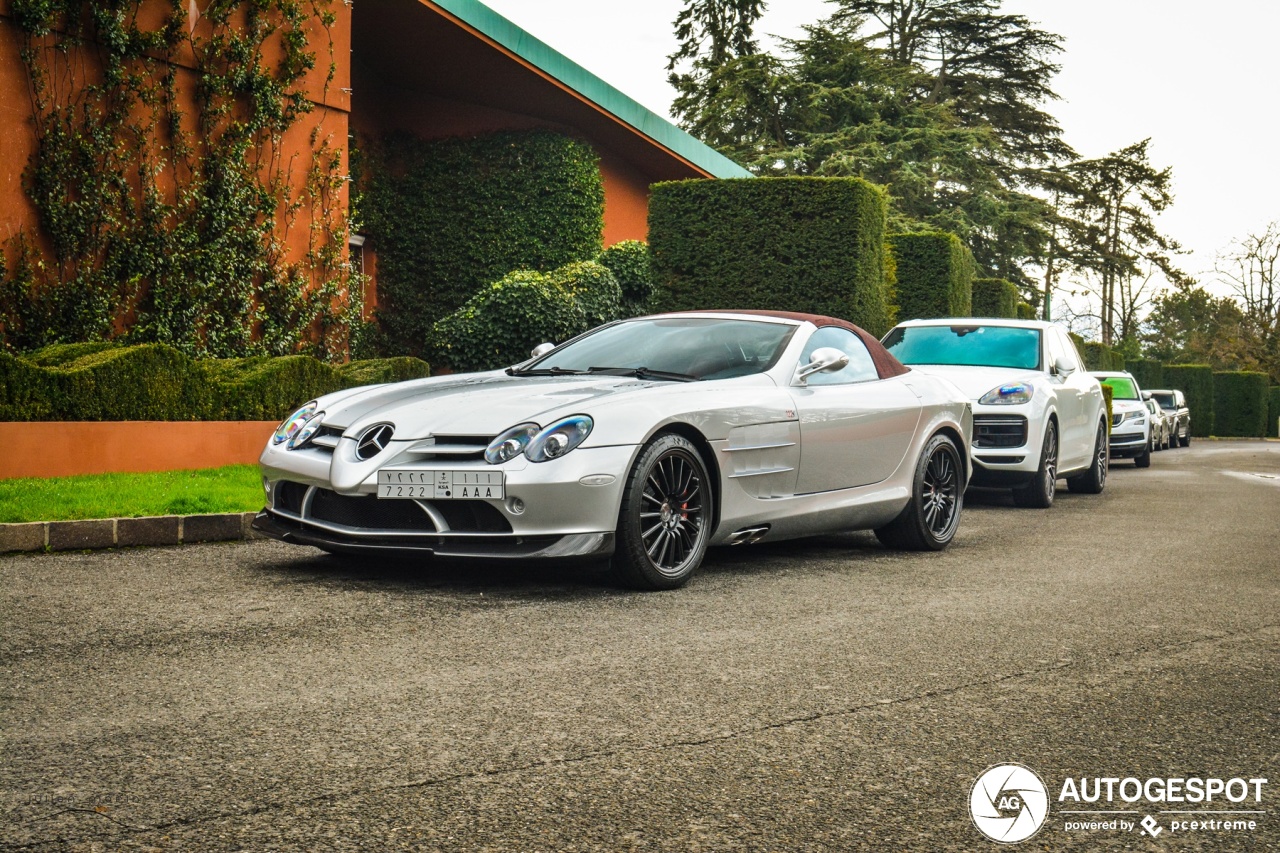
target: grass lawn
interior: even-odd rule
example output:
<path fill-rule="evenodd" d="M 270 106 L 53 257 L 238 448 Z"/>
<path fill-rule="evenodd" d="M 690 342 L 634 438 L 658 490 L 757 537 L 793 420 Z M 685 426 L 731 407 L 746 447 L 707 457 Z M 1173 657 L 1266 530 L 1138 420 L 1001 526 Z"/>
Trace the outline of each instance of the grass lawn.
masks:
<path fill-rule="evenodd" d="M 254 511 L 262 508 L 265 499 L 257 465 L 238 465 L 211 469 L 136 474 L 105 474 L 68 477 L 0 480 L 0 523 L 89 519 Z"/>

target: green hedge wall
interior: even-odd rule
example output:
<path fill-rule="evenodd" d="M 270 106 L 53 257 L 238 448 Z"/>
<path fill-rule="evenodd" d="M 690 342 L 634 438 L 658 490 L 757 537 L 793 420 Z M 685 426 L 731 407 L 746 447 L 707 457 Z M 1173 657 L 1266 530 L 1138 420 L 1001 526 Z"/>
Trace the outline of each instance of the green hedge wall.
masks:
<path fill-rule="evenodd" d="M 1138 359 L 1126 361 L 1125 369 L 1136 378 L 1140 387 L 1144 390 L 1168 388 L 1165 382 L 1164 369 L 1161 362 L 1151 359 Z"/>
<path fill-rule="evenodd" d="M 486 286 L 515 269 L 551 270 L 570 262 L 594 258 L 600 253 L 603 222 L 603 187 L 596 154 L 585 143 L 546 130 L 500 133 L 472 139 L 422 140 L 399 132 L 366 149 L 358 204 L 366 230 L 377 252 L 379 298 L 384 307 L 378 314 L 390 352 L 420 354 L 432 325 Z"/>
<path fill-rule="evenodd" d="M 1082 354 L 1085 360 L 1086 368 L 1091 371 L 1122 371 L 1126 369 L 1126 363 L 1123 355 L 1102 343 L 1094 342 L 1085 342 Z"/>
<path fill-rule="evenodd" d="M 649 243 L 655 286 L 653 310 L 742 309 L 773 309 L 816 313 L 848 319 L 879 336 L 892 325 L 885 284 L 884 229 L 887 205 L 883 190 L 858 178 L 760 178 L 670 182 L 653 185 L 649 213 Z"/>
<path fill-rule="evenodd" d="M 0 352 L 0 421 L 236 420 L 277 420 L 307 399 L 342 388 L 429 376 L 427 363 L 407 358 L 361 361 L 335 367 L 307 356 L 267 357 L 197 361 L 162 343 L 124 347 L 93 344 L 45 348 L 24 359 Z"/>
<path fill-rule="evenodd" d="M 1243 371 L 1213 373 L 1214 391 L 1215 435 L 1227 437 L 1261 437 L 1267 434 L 1269 375 L 1261 372 Z"/>
<path fill-rule="evenodd" d="M 988 318 L 1018 318 L 1020 295 L 1016 285 L 1004 279 L 990 278 L 975 278 L 972 282 L 972 316 Z"/>
<path fill-rule="evenodd" d="M 622 316 L 629 317 L 649 313 L 654 289 L 652 268 L 648 244 L 641 241 L 630 240 L 620 242 L 605 249 L 595 260 L 613 274 L 621 290 L 622 298 L 621 308 Z"/>
<path fill-rule="evenodd" d="M 1030 320 L 1038 319 L 1035 307 L 1027 302 L 1019 302 L 1017 306 L 1017 319 Z"/>
<path fill-rule="evenodd" d="M 1214 373 L 1209 365 L 1164 365 L 1164 376 L 1167 388 L 1180 390 L 1184 392 L 1191 415 L 1192 435 L 1196 437 L 1207 437 L 1216 434 L 1214 411 L 1215 402 L 1214 387 Z"/>
<path fill-rule="evenodd" d="M 955 235 L 937 232 L 889 235 L 887 243 L 895 268 L 897 316 L 899 320 L 970 316 L 972 312 L 972 289 L 976 266 L 972 254 Z"/>
<path fill-rule="evenodd" d="M 1280 431 L 1278 431 L 1278 424 L 1280 424 L 1280 386 L 1273 386 L 1269 388 L 1269 395 L 1267 435 L 1271 437 L 1280 437 Z"/>

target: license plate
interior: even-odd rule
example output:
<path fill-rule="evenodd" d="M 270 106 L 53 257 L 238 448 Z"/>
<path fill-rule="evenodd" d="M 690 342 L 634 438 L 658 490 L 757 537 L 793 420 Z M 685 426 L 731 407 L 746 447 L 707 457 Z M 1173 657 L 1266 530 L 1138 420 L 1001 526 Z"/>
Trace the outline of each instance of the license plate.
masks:
<path fill-rule="evenodd" d="M 385 499 L 423 499 L 442 500 L 465 499 L 504 499 L 504 476 L 502 471 L 413 471 L 386 469 L 379 471 L 377 497 Z"/>

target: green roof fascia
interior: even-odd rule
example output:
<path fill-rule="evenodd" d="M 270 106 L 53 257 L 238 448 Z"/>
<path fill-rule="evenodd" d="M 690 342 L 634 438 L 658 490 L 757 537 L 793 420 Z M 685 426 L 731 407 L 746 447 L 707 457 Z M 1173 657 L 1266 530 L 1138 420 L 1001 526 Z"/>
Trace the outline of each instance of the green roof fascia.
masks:
<path fill-rule="evenodd" d="M 429 0 L 434 4 L 490 38 L 660 145 L 717 178 L 737 178 L 752 177 L 752 173 L 643 106 L 477 0 Z"/>

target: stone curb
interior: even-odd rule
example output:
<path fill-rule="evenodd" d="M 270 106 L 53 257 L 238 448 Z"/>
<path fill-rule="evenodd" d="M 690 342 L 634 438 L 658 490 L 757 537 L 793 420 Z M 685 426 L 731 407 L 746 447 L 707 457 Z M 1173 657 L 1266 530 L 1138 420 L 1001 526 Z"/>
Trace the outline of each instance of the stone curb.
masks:
<path fill-rule="evenodd" d="M 70 521 L 0 524 L 0 553 L 100 549 L 118 547 L 175 545 L 199 542 L 247 540 L 263 538 L 250 528 L 255 512 L 242 513 L 105 519 Z"/>

